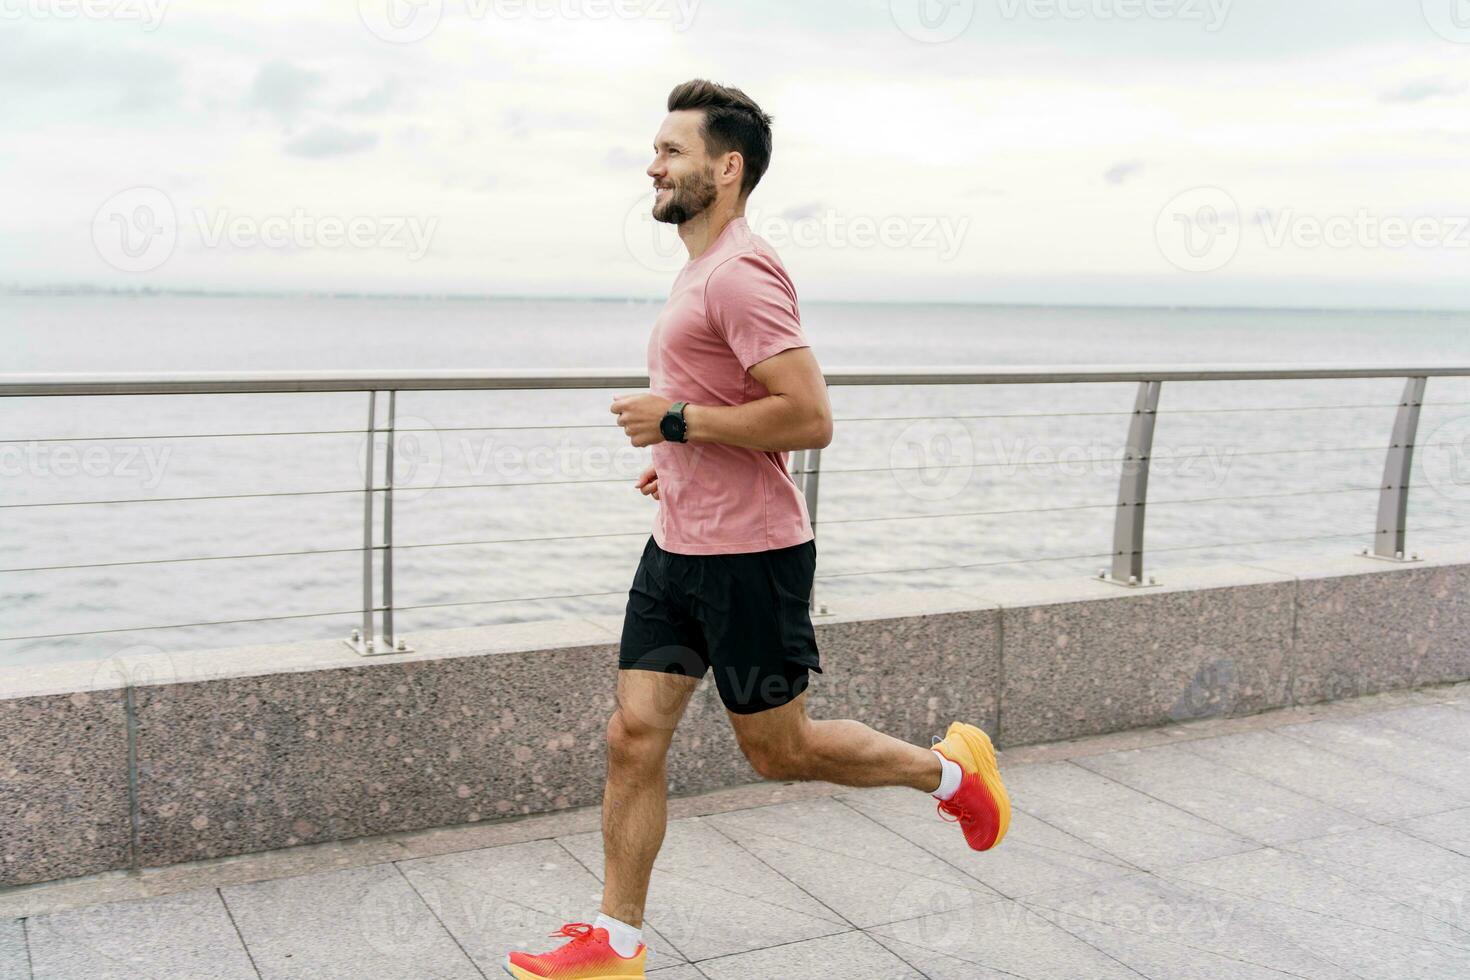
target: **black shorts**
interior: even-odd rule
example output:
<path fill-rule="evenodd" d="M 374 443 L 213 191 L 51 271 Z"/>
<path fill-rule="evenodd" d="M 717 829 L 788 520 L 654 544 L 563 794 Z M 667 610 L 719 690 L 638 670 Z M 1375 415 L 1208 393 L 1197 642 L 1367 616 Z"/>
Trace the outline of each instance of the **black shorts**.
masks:
<path fill-rule="evenodd" d="M 822 672 L 809 609 L 816 559 L 815 541 L 762 552 L 707 555 L 685 555 L 664 551 L 650 535 L 630 589 L 621 639 L 620 668 L 658 671 L 700 678 L 711 666 L 723 704 L 734 714 L 751 714 L 786 704 L 807 689 L 809 670 Z"/>

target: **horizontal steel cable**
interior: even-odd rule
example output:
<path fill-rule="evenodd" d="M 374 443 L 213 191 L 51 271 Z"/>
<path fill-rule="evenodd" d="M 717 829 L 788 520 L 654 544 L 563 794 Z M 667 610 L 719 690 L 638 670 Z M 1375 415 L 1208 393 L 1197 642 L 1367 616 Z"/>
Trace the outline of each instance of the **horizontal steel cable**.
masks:
<path fill-rule="evenodd" d="M 350 548 L 312 549 L 295 551 L 183 557 L 9 568 L 0 569 L 1 573 L 66 570 L 125 566 L 229 560 L 239 560 L 352 553 L 363 552 L 362 545 Z M 646 529 L 636 531 L 614 532 L 499 539 L 392 545 L 394 550 L 504 544 L 532 543 L 641 535 L 651 533 Z M 388 546 L 380 544 L 372 546 L 375 551 L 383 550 Z"/>
<path fill-rule="evenodd" d="M 960 569 L 1100 558 L 1110 558 L 1117 554 L 1131 554 L 1131 552 L 1102 552 L 1088 554 L 1056 556 L 988 562 L 873 570 L 825 574 L 816 576 L 820 579 Z M 1364 536 L 1372 532 L 1358 531 L 1303 537 L 1261 539 L 1256 541 L 1228 542 L 1218 544 L 1146 549 L 1145 554 L 1267 544 L 1312 541 Z M 1445 527 L 1410 529 L 1409 533 L 1414 534 L 1470 528 L 1468 524 Z"/>
<path fill-rule="evenodd" d="M 1209 497 L 1184 498 L 1157 500 L 1151 499 L 1146 502 L 1147 508 L 1163 504 L 1187 504 L 1229 501 L 1227 502 L 1248 501 L 1362 492 L 1381 492 L 1383 487 L 1373 486 L 1371 487 L 1352 487 L 1328 489 L 1316 489 L 1253 495 L 1225 495 Z"/>
<path fill-rule="evenodd" d="M 154 503 L 283 497 L 361 494 L 365 492 L 364 486 L 348 489 L 293 491 L 144 498 L 125 498 L 98 500 L 0 504 L 0 509 L 119 504 Z M 498 483 L 452 484 L 421 486 L 374 487 L 373 492 L 383 492 L 390 489 L 420 493 L 429 491 L 463 489 L 480 489 L 563 485 L 632 483 L 632 477 L 620 477 L 583 480 L 550 480 Z"/>
<path fill-rule="evenodd" d="M 58 638 L 128 632 L 253 623 L 339 616 L 361 616 L 362 610 L 353 610 L 217 621 L 116 628 L 51 634 L 0 637 L 0 642 Z M 972 563 L 871 570 L 827 574 L 814 576 L 823 579 L 991 567 L 1113 557 L 1113 552 L 1094 553 Z M 401 605 L 394 605 L 395 611 L 541 601 L 552 599 L 605 597 L 626 594 L 624 589 L 601 592 L 545 595 L 496 599 Z M 1354 531 L 1332 534 L 1301 537 L 1263 539 L 1252 541 L 1148 549 L 1147 553 L 1176 552 L 1280 543 L 1326 540 L 1360 536 L 1366 532 Z M 1427 533 L 1470 528 L 1470 524 L 1428 528 L 1410 529 L 1410 533 Z"/>
<path fill-rule="evenodd" d="M 1004 461 L 876 467 L 834 469 L 825 467 L 820 468 L 821 475 L 855 473 L 920 471 L 952 469 L 1017 468 L 1031 468 L 1044 466 L 1073 465 L 1098 462 L 1121 463 L 1125 461 L 1120 449 L 1117 459 L 1111 455 L 1102 459 L 1090 456 L 1036 461 Z M 1318 449 L 1300 449 L 1228 453 L 1231 459 L 1247 456 L 1347 452 L 1386 451 L 1387 447 L 1382 445 L 1367 447 L 1330 447 Z M 1158 454 L 1138 459 L 1168 460 L 1201 458 L 1201 454 Z"/>
<path fill-rule="evenodd" d="M 1108 411 L 978 414 L 944 414 L 921 416 L 884 416 L 836 417 L 833 422 L 873 422 L 896 421 L 1037 419 L 1046 418 L 1098 417 L 1128 417 L 1135 413 L 1129 410 Z M 1247 413 L 1342 410 L 1376 408 L 1398 408 L 1398 403 L 1373 403 L 1367 404 L 1313 406 L 1269 406 L 1249 408 L 1191 409 L 1161 409 L 1156 414 L 1161 417 L 1185 414 Z"/>
<path fill-rule="evenodd" d="M 344 489 L 197 495 L 145 498 L 118 498 L 98 500 L 30 502 L 0 504 L 0 510 L 7 509 L 122 504 L 188 502 L 195 501 L 359 494 L 365 492 L 363 487 Z M 819 468 L 820 475 L 890 472 L 909 472 L 954 469 L 1029 468 L 1103 462 L 1120 465 L 1126 459 L 1109 457 L 1103 459 L 1089 457 L 1017 462 L 1005 461 L 855 468 Z M 374 493 L 393 489 L 417 493 L 452 490 L 607 484 L 611 485 L 627 483 L 631 478 L 624 477 L 578 480 L 545 480 L 492 483 L 439 484 L 424 486 L 373 487 Z M 1229 459 L 1261 456 L 1386 451 L 1386 446 L 1336 447 L 1230 452 Z M 1158 454 L 1143 458 L 1158 461 L 1201 458 L 1201 454 Z M 1418 449 L 1456 447 L 1455 443 L 1415 444 Z"/>
<path fill-rule="evenodd" d="M 0 445 L 10 444 L 120 441 L 158 439 L 162 440 L 283 436 L 332 435 L 366 435 L 367 429 L 359 428 L 351 430 L 305 430 L 261 432 L 236 432 L 89 436 L 57 436 L 22 439 L 0 439 Z"/>
<path fill-rule="evenodd" d="M 1111 552 L 1075 555 L 1055 556 L 987 562 L 905 568 L 885 569 L 825 574 L 814 576 L 818 579 L 826 579 L 861 576 L 922 572 L 926 571 L 949 570 L 1062 561 L 1104 557 L 1111 557 Z"/>
<path fill-rule="evenodd" d="M 406 605 L 394 605 L 394 611 L 468 606 L 517 602 L 530 602 L 551 599 L 582 598 L 602 597 L 627 594 L 627 588 L 612 591 L 587 593 L 561 594 L 527 597 L 517 597 L 483 600 L 474 600 Z"/>
<path fill-rule="evenodd" d="M 0 642 L 59 638 L 167 629 L 175 629 L 208 626 L 230 625 L 339 616 L 361 617 L 362 609 L 357 609 L 340 612 L 329 612 L 262 617 L 232 620 L 115 628 L 36 635 L 14 636 L 0 637 Z"/>
<path fill-rule="evenodd" d="M 1371 537 L 1374 532 L 1361 530 L 1356 531 L 1315 536 L 1265 539 L 1250 541 L 1225 542 L 1214 544 L 1166 547 L 1167 548 L 1152 547 L 1145 549 L 1144 554 L 1152 554 L 1199 550 L 1209 550 L 1217 548 L 1254 546 L 1263 544 L 1290 543 L 1335 539 L 1347 537 Z M 1409 535 L 1466 528 L 1470 524 L 1453 526 L 1429 528 L 1411 528 L 1406 531 Z"/>
<path fill-rule="evenodd" d="M 92 436 L 55 436 L 24 439 L 0 439 L 0 445 L 9 444 L 119 441 L 156 439 L 164 440 L 290 436 L 343 435 L 363 436 L 369 431 L 364 428 L 330 430 L 299 430 L 199 433 Z M 427 432 L 523 431 L 594 429 L 609 429 L 617 424 L 613 422 L 606 423 L 479 426 L 439 426 L 374 430 L 374 434 L 384 435 L 391 431 L 396 434 Z"/>
<path fill-rule="evenodd" d="M 293 551 L 128 560 L 122 561 L 0 568 L 0 574 L 230 560 L 243 560 L 353 553 L 364 550 L 359 546 L 354 548 L 310 549 Z M 820 526 L 957 518 L 1055 513 L 1100 509 L 1116 509 L 1117 503 L 1096 504 L 910 515 L 890 515 L 822 520 Z M 647 535 L 648 529 L 626 531 L 437 542 L 394 544 L 394 550 L 429 549 L 585 540 Z M 1225 501 L 1246 501 L 1359 492 L 1374 492 L 1382 489 L 1377 486 L 1307 490 L 1257 495 L 1207 497 L 1149 501 L 1147 506 Z M 373 550 L 383 550 L 386 545 L 375 545 Z"/>
<path fill-rule="evenodd" d="M 306 550 L 283 552 L 240 554 L 128 560 L 122 561 L 68 564 L 6 568 L 0 568 L 0 574 L 85 569 L 214 561 L 306 556 L 362 552 L 360 546 L 353 548 Z"/>
<path fill-rule="evenodd" d="M 1054 507 L 965 512 L 945 512 L 937 514 L 903 515 L 889 515 L 874 517 L 832 519 L 824 519 L 819 522 L 821 526 L 898 521 L 987 516 L 1006 516 L 1036 513 L 1050 513 L 1096 509 L 1115 509 L 1117 504 L 1107 503 L 1105 504 L 1074 505 Z"/>
<path fill-rule="evenodd" d="M 365 435 L 366 428 L 327 430 L 296 430 L 196 433 L 162 433 L 135 435 L 50 436 L 0 439 L 0 445 L 12 444 L 234 438 L 289 436 Z M 1127 417 L 1134 413 L 1126 410 L 1106 411 L 976 414 L 950 414 L 915 416 L 873 416 L 835 417 L 833 422 L 876 422 L 899 421 L 1034 419 L 1088 417 Z M 436 426 L 393 429 L 394 433 L 415 433 L 571 430 L 593 430 L 610 428 L 614 423 L 599 423 L 472 426 Z M 1315 406 L 1301 405 L 1248 408 L 1180 409 L 1160 410 L 1159 415 L 1249 413 L 1304 411 L 1320 411 L 1399 407 L 1397 403 L 1370 403 L 1364 404 Z M 1423 407 L 1470 405 L 1470 402 L 1423 402 Z M 389 430 L 374 430 L 380 434 Z"/>

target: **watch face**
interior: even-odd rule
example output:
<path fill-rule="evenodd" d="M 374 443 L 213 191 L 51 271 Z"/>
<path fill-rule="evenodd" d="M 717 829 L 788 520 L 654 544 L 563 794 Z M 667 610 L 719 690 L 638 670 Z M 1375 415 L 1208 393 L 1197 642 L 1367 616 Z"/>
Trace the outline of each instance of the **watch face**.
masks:
<path fill-rule="evenodd" d="M 683 426 L 680 419 L 676 416 L 667 415 L 662 418 L 660 428 L 665 439 L 672 442 L 682 441 L 683 435 Z"/>

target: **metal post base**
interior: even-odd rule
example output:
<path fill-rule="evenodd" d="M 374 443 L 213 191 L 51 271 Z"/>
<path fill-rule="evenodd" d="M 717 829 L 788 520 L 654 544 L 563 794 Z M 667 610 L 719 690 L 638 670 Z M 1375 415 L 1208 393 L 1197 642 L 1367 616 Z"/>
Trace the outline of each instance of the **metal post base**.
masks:
<path fill-rule="evenodd" d="M 1403 552 L 1399 552 L 1394 555 L 1381 555 L 1364 548 L 1358 556 L 1386 562 L 1408 564 L 1423 561 L 1418 553 L 1411 553 L 1406 556 Z"/>
<path fill-rule="evenodd" d="M 380 635 L 373 637 L 365 642 L 360 630 L 354 628 L 350 638 L 344 639 L 344 643 L 361 656 L 373 656 L 414 652 L 405 639 L 399 638 L 394 642 Z"/>
<path fill-rule="evenodd" d="M 1118 579 L 1105 570 L 1100 570 L 1097 577 L 1101 581 L 1129 589 L 1161 587 L 1161 583 L 1152 575 L 1148 576 L 1146 581 L 1141 582 L 1131 577 L 1126 581 Z"/>

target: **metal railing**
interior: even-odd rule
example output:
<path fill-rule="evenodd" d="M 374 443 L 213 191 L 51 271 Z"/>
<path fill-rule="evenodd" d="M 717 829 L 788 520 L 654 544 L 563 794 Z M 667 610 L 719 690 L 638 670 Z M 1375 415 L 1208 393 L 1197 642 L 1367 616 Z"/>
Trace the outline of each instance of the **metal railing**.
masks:
<path fill-rule="evenodd" d="M 641 371 L 539 370 L 498 370 L 474 372 L 260 372 L 256 373 L 0 375 L 0 398 L 245 393 L 361 392 L 367 395 L 368 420 L 364 429 L 255 433 L 206 433 L 175 436 L 104 436 L 99 439 L 188 438 L 264 435 L 366 434 L 361 549 L 334 549 L 189 559 L 160 559 L 0 570 L 6 572 L 359 551 L 363 556 L 361 625 L 346 642 L 364 656 L 408 650 L 407 641 L 396 632 L 395 610 L 461 604 L 452 602 L 403 607 L 394 603 L 394 449 L 399 391 L 493 391 L 567 389 L 636 389 L 649 387 L 649 377 Z M 1150 466 L 1162 387 L 1171 382 L 1252 381 L 1398 378 L 1407 380 L 1386 443 L 1385 472 L 1378 488 L 1346 488 L 1378 492 L 1374 546 L 1362 553 L 1382 560 L 1411 561 L 1417 557 L 1407 549 L 1407 510 L 1418 423 L 1428 377 L 1470 377 L 1470 366 L 1244 366 L 913 368 L 841 368 L 825 372 L 828 386 L 1017 385 L 1104 383 L 1136 385 L 1133 411 L 943 416 L 958 419 L 1125 415 L 1129 424 L 1121 439 L 1122 459 L 1110 554 L 1069 556 L 1064 558 L 1109 557 L 1112 563 L 1099 577 L 1130 589 L 1155 584 L 1145 573 L 1145 536 Z M 822 450 L 809 448 L 791 454 L 791 473 L 804 495 L 813 526 L 817 527 Z M 0 509 L 297 495 L 279 492 L 97 501 L 0 504 Z M 85 634 L 345 615 L 341 612 L 89 631 Z M 374 445 L 381 436 L 385 442 L 384 478 L 378 480 Z M 20 637 L 0 636 L 0 641 L 86 635 L 82 632 Z M 933 418 L 898 416 L 843 421 L 897 421 Z M 1038 509 L 1042 512 L 1091 509 L 1101 505 Z M 946 567 L 963 568 L 1018 563 L 1022 560 Z M 972 512 L 981 515 L 1039 512 L 1032 510 Z M 1303 409 L 1380 407 L 1378 406 L 1299 406 Z M 1213 498 L 1155 502 L 1192 504 Z M 1244 408 L 1181 411 L 1254 411 Z M 1273 452 L 1330 452 L 1310 449 Z M 440 547 L 478 542 L 446 542 Z M 565 598 L 615 593 L 583 593 Z M 355 492 L 330 490 L 302 494 Z"/>

